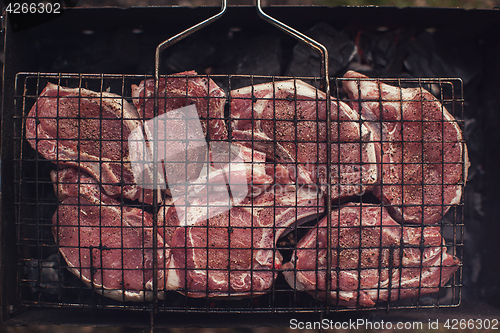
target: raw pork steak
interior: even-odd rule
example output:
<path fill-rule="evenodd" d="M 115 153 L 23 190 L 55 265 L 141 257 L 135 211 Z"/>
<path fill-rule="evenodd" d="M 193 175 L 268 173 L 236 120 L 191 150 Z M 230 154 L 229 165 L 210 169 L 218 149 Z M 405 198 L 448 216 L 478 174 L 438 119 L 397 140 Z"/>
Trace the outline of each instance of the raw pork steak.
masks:
<path fill-rule="evenodd" d="M 210 147 L 209 156 L 210 162 L 202 172 L 200 176 L 188 190 L 187 192 L 196 192 L 196 196 L 204 195 L 210 193 L 230 190 L 233 204 L 238 204 L 249 195 L 253 196 L 257 196 L 264 192 L 274 181 L 273 176 L 267 173 L 266 166 L 266 154 L 249 148 L 236 142 L 231 143 L 227 142 L 214 142 Z"/>
<path fill-rule="evenodd" d="M 204 133 L 212 140 L 221 140 L 227 138 L 227 131 L 224 119 L 224 107 L 226 100 L 224 91 L 211 79 L 204 77 L 199 77 L 195 71 L 185 71 L 187 72 L 178 73 L 166 78 L 160 78 L 159 85 L 159 93 L 158 116 L 169 111 L 175 110 L 188 105 L 194 104 L 198 112 Z M 148 120 L 154 118 L 154 79 L 142 80 L 139 85 L 132 85 L 132 92 L 133 102 L 144 120 Z"/>
<path fill-rule="evenodd" d="M 52 231 L 59 249 L 69 266 L 69 270 L 87 284 L 93 284 L 93 289 L 100 294 L 121 301 L 141 301 L 153 299 L 153 238 L 152 215 L 140 209 L 120 206 L 118 202 L 100 191 L 99 185 L 90 176 L 71 168 L 56 171 L 52 171 L 51 175 L 58 198 L 62 201 L 54 215 Z M 157 240 L 158 280 L 158 289 L 163 289 L 164 258 L 169 258 L 169 250 L 165 248 L 162 237 L 158 236 Z"/>
<path fill-rule="evenodd" d="M 275 160 L 281 164 L 277 168 L 288 169 L 298 184 L 321 184 L 324 191 L 328 180 L 328 172 L 326 168 L 326 151 L 327 147 L 326 128 L 326 106 L 324 93 L 300 80 L 290 80 L 260 84 L 231 91 L 231 123 L 233 137 L 267 153 L 273 155 Z M 345 103 L 331 100 L 331 149 L 332 199 L 348 197 L 369 190 L 377 178 L 376 158 L 374 144 L 370 142 L 370 132 L 360 123 L 358 115 Z"/>
<path fill-rule="evenodd" d="M 183 201 L 178 201 L 160 212 L 158 220 L 165 220 L 165 241 L 171 245 L 173 255 L 169 267 L 168 279 L 165 283 L 167 289 L 178 290 L 192 297 L 251 297 L 266 293 L 274 281 L 283 259 L 275 246 L 277 239 L 298 220 L 322 213 L 324 209 L 324 199 L 316 192 L 303 187 L 297 192 L 274 193 L 271 189 L 255 198 L 249 197 L 239 205 L 231 208 L 225 200 L 207 207 L 205 196 L 186 207 Z M 207 220 L 207 211 L 212 216 Z"/>
<path fill-rule="evenodd" d="M 343 81 L 343 87 L 348 92 L 352 108 L 360 113 L 366 124 L 371 130 L 377 143 L 379 170 L 379 185 L 374 190 L 374 194 L 387 205 L 392 216 L 399 222 L 432 224 L 439 221 L 451 206 L 460 202 L 463 187 L 465 183 L 469 164 L 466 145 L 463 141 L 461 131 L 454 118 L 434 96 L 422 88 L 400 88 L 372 80 L 367 80 L 366 76 L 349 70 L 344 78 L 355 79 Z"/>
<path fill-rule="evenodd" d="M 105 92 L 100 93 L 81 88 L 68 88 L 48 83 L 27 116 L 26 123 L 26 138 L 32 147 L 49 160 L 57 164 L 81 168 L 97 179 L 108 196 L 115 198 L 121 195 L 126 199 L 137 200 L 152 204 L 152 191 L 139 188 L 135 183 L 129 160 L 127 137 L 133 130 L 141 125 L 136 109 L 121 97 L 117 95 Z"/>
<path fill-rule="evenodd" d="M 370 307 L 381 301 L 418 297 L 424 294 L 436 292 L 447 282 L 458 268 L 460 261 L 447 253 L 444 240 L 439 233 L 440 227 L 402 227 L 392 219 L 384 207 L 366 204 L 362 205 L 353 203 L 332 212 L 331 219 L 331 245 L 332 249 L 331 292 L 330 297 L 331 303 L 349 307 Z M 306 291 L 322 300 L 326 300 L 327 236 L 326 231 L 327 221 L 326 216 L 315 228 L 311 229 L 299 242 L 290 262 L 283 265 L 284 274 L 290 286 L 298 290 Z"/>

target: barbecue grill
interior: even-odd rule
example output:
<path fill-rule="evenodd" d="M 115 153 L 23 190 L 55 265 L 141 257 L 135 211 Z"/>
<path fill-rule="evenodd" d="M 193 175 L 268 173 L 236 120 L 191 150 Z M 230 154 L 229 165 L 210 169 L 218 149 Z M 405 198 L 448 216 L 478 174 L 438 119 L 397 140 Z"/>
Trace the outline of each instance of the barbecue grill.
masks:
<path fill-rule="evenodd" d="M 374 307 L 344 307 L 334 301 L 324 302 L 302 291 L 294 290 L 284 279 L 281 268 L 277 266 L 270 271 L 278 277 L 264 296 L 239 298 L 230 294 L 223 298 L 203 297 L 195 299 L 172 290 L 161 293 L 156 283 L 151 287 L 153 298 L 132 302 L 104 297 L 98 286 L 86 284 L 68 270 L 68 264 L 58 251 L 58 245 L 52 234 L 52 218 L 59 204 L 49 175 L 56 167 L 31 148 L 26 139 L 26 123 L 30 109 L 34 106 L 47 83 L 102 92 L 109 91 L 132 103 L 131 85 L 148 79 L 166 77 L 161 71 L 168 70 L 161 52 L 168 53 L 175 43 L 186 38 L 186 44 L 198 34 L 226 36 L 231 40 L 241 37 L 236 26 L 252 30 L 257 36 L 276 33 L 277 27 L 296 39 L 283 37 L 283 47 L 289 50 L 297 38 L 320 54 L 320 76 L 285 76 L 280 73 L 236 73 L 185 75 L 179 77 L 212 79 L 228 92 L 241 87 L 291 79 L 295 82 L 301 80 L 321 89 L 335 101 L 348 100 L 341 83 L 352 79 L 333 77 L 330 71 L 328 52 L 322 45 L 299 32 L 315 22 L 328 21 L 347 31 L 354 29 L 347 18 L 357 17 L 367 25 L 409 25 L 420 29 L 432 27 L 445 30 L 447 23 L 459 31 L 450 33 L 451 40 L 455 34 L 462 38 L 484 34 L 495 25 L 484 23 L 474 31 L 463 32 L 457 25 L 461 16 L 479 22 L 484 16 L 494 21 L 497 11 L 473 11 L 417 9 L 398 10 L 393 8 L 307 8 L 295 31 L 272 17 L 296 17 L 304 9 L 291 7 L 269 8 L 270 16 L 259 9 L 260 16 L 273 24 L 268 25 L 247 14 L 254 9 L 247 7 L 225 7 L 225 0 L 219 13 L 213 8 L 135 8 L 123 10 L 113 8 L 91 9 L 74 9 L 53 21 L 31 30 L 12 32 L 8 23 L 5 30 L 6 65 L 4 77 L 4 102 L 2 126 L 2 320 L 8 323 L 58 323 L 111 325 L 115 324 L 161 326 L 189 325 L 195 316 L 202 325 L 242 325 L 242 322 L 230 322 L 227 314 L 237 315 L 247 325 L 261 324 L 266 325 L 288 325 L 289 318 L 317 319 L 334 315 L 338 318 L 419 318 L 452 318 L 461 316 L 470 309 L 461 304 L 467 263 L 464 229 L 467 222 L 465 178 L 460 180 L 459 185 L 465 192 L 459 203 L 452 206 L 437 226 L 444 238 L 447 251 L 460 260 L 460 267 L 450 280 L 435 293 L 389 302 L 378 302 Z M 47 59 L 34 61 L 26 51 L 42 36 L 49 35 L 63 45 L 71 45 L 71 39 L 84 31 L 89 37 L 89 45 L 96 45 L 102 33 L 114 29 L 104 22 L 110 17 L 129 34 L 145 35 L 144 54 L 154 49 L 150 46 L 159 44 L 155 58 L 145 57 L 154 64 L 154 75 L 141 73 L 126 74 L 126 65 L 108 70 L 109 62 L 100 63 L 87 73 L 78 66 L 90 66 L 80 62 L 54 65 L 65 70 L 54 74 Z M 410 87 L 429 90 L 454 117 L 463 132 L 466 107 L 464 84 L 460 78 L 386 78 L 368 79 L 378 85 L 385 83 L 402 88 Z M 326 200 L 324 214 L 305 224 L 291 228 L 288 236 L 281 238 L 273 252 L 280 251 L 284 262 L 290 259 L 301 237 L 315 228 L 322 217 L 327 219 L 326 233 L 333 233 L 331 212 L 344 202 Z M 160 208 L 158 204 L 149 205 L 121 199 L 121 204 L 140 208 L 153 213 L 153 231 L 156 236 L 159 227 L 156 213 Z M 371 194 L 361 194 L 348 199 L 362 205 L 378 202 Z M 498 317 L 498 309 L 481 302 L 479 308 L 490 311 L 474 314 L 493 318 Z M 187 29 L 161 44 L 165 31 L 177 31 L 180 25 Z M 330 254 L 327 258 L 326 275 L 327 281 L 335 271 Z M 329 132 L 331 127 L 330 104 L 326 103 L 326 119 L 322 120 Z M 159 87 L 155 85 L 155 117 L 159 114 Z M 77 29 L 59 29 L 76 20 L 84 23 Z M 331 175 L 326 182 L 326 197 L 330 199 L 333 183 Z M 446 22 L 437 23 L 441 12 L 450 15 Z M 226 105 L 225 119 L 230 129 L 232 120 Z M 153 262 L 153 276 L 157 276 L 158 259 Z M 328 138 L 326 153 L 336 143 Z M 327 171 L 332 168 L 331 156 L 327 156 Z M 56 61 L 67 61 L 55 52 Z M 137 70 L 153 70 L 148 64 Z M 401 12 L 411 18 L 406 24 Z M 327 247 L 331 249 L 331 237 L 327 237 Z M 498 264 L 491 263 L 492 269 L 498 271 Z M 461 160 L 462 170 L 466 169 L 466 162 Z M 153 254 L 157 249 L 157 243 L 153 241 Z M 257 274 L 259 270 L 250 269 L 250 274 Z M 419 21 L 425 11 L 426 21 Z M 88 15 L 97 16 L 90 22 Z M 296 168 L 297 162 L 288 162 Z M 173 17 L 183 18 L 181 23 Z M 252 147 L 258 143 L 251 139 Z M 61 53 L 69 53 L 64 47 Z M 361 272 L 360 266 L 353 271 Z M 158 194 L 154 192 L 153 203 Z"/>

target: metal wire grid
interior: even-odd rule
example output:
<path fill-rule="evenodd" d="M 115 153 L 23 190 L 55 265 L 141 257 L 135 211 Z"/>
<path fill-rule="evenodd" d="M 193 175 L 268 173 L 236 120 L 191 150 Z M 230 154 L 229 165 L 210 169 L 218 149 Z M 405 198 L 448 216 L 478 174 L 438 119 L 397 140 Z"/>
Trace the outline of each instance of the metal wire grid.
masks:
<path fill-rule="evenodd" d="M 213 313 L 236 312 L 240 313 L 350 311 L 354 309 L 322 301 L 303 292 L 292 289 L 284 280 L 279 267 L 271 268 L 271 274 L 277 273 L 277 278 L 265 295 L 254 298 L 244 298 L 229 296 L 224 299 L 207 297 L 191 298 L 173 291 L 164 292 L 164 300 L 156 298 L 135 302 L 123 302 L 103 297 L 97 292 L 99 288 L 85 285 L 79 278 L 68 272 L 68 265 L 58 252 L 58 247 L 51 232 L 53 215 L 58 205 L 48 173 L 56 167 L 52 162 L 47 161 L 33 150 L 26 142 L 24 128 L 26 116 L 48 81 L 62 86 L 86 88 L 99 92 L 111 90 L 131 102 L 130 86 L 150 77 L 135 75 L 117 75 L 20 73 L 17 77 L 15 102 L 16 107 L 14 147 L 16 168 L 15 183 L 18 264 L 18 280 L 16 286 L 20 303 L 28 307 L 114 308 L 136 310 L 148 309 L 166 312 L 204 312 Z M 419 87 L 433 91 L 440 101 L 457 120 L 462 129 L 463 105 L 461 81 L 452 79 L 377 79 L 377 83 L 383 82 L 402 87 L 408 86 Z M 462 275 L 461 263 L 459 270 L 439 293 L 391 302 L 382 302 L 367 308 L 356 306 L 356 310 L 450 307 L 459 305 Z M 463 198 L 437 225 L 446 241 L 447 251 L 463 262 Z M 280 239 L 274 251 L 279 251 L 284 257 L 283 263 L 292 255 L 301 236 L 311 230 L 321 231 L 317 226 L 318 219 L 301 226 L 294 226 L 292 233 Z M 247 84 L 253 85 L 263 82 L 278 82 L 289 77 L 277 77 L 234 75 L 209 76 L 229 91 Z M 119 199 L 121 204 L 138 207 L 154 214 L 159 207 Z M 331 80 L 333 95 L 345 100 L 341 86 L 344 79 Z M 362 196 L 354 199 L 362 204 L 373 202 L 373 197 Z M 299 78 L 314 85 L 319 83 L 318 78 Z M 231 120 L 226 109 L 226 119 L 229 128 Z M 341 269 L 332 267 L 331 274 L 338 273 Z M 361 246 L 354 249 L 361 253 L 365 248 Z M 339 233 L 340 228 L 332 228 L 332 233 Z M 402 250 L 412 246 L 400 244 Z M 319 294 L 323 290 L 314 290 L 313 294 Z M 423 250 L 427 246 L 422 243 L 419 248 Z M 250 268 L 251 274 L 259 272 Z M 333 210 L 339 202 L 333 202 Z M 361 272 L 361 266 L 353 271 Z M 465 180 L 459 185 L 463 188 Z M 394 260 L 390 260 L 390 269 Z M 300 120 L 294 119 L 295 125 Z M 250 290 L 250 295 L 256 291 Z M 252 146 L 257 142 L 251 141 Z"/>

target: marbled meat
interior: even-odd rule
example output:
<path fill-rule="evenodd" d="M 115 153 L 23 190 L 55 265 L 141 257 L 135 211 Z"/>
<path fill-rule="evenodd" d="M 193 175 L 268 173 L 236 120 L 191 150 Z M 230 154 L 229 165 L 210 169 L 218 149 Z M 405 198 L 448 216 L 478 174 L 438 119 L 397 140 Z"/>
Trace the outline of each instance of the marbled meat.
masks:
<path fill-rule="evenodd" d="M 67 262 L 69 270 L 88 285 L 93 285 L 92 289 L 98 293 L 120 301 L 144 301 L 153 299 L 153 222 L 151 214 L 138 208 L 121 206 L 119 202 L 103 193 L 95 180 L 88 175 L 73 168 L 51 171 L 51 176 L 57 196 L 61 201 L 52 219 L 53 224 L 52 231 L 60 252 Z M 157 236 L 157 258 L 158 262 L 157 285 L 159 290 L 163 289 L 163 266 L 170 256 L 168 247 L 164 245 L 162 237 Z"/>
<path fill-rule="evenodd" d="M 115 198 L 122 196 L 127 199 L 152 203 L 153 197 L 153 191 L 140 188 L 136 185 L 130 163 L 127 137 L 133 130 L 141 125 L 137 111 L 134 107 L 118 95 L 105 92 L 96 92 L 81 88 L 68 88 L 48 83 L 31 109 L 26 119 L 26 138 L 32 147 L 48 160 L 62 166 L 68 166 L 80 168 L 88 173 L 100 183 L 108 196 Z"/>
<path fill-rule="evenodd" d="M 206 136 L 212 140 L 220 140 L 227 139 L 227 130 L 224 119 L 224 106 L 226 101 L 226 97 L 225 93 L 212 79 L 200 76 L 194 71 L 188 71 L 175 74 L 166 78 L 160 78 L 159 85 L 159 91 L 158 116 L 170 111 L 175 110 L 188 105 L 194 104 L 198 112 L 203 130 Z M 148 79 L 140 82 L 140 85 L 132 85 L 132 92 L 133 102 L 139 113 L 142 119 L 147 120 L 154 118 L 154 79 Z"/>
<path fill-rule="evenodd" d="M 325 93 L 300 80 L 289 80 L 284 81 L 264 83 L 231 91 L 231 103 L 230 107 L 232 134 L 234 138 L 256 149 L 264 151 L 278 163 L 274 172 L 286 171 L 298 185 L 313 185 L 319 183 L 323 191 L 328 181 L 327 161 L 326 114 Z M 375 148 L 368 130 L 359 120 L 359 116 L 344 102 L 331 100 L 331 151 L 332 199 L 345 198 L 370 190 L 377 179 Z"/>
<path fill-rule="evenodd" d="M 445 243 L 439 232 L 440 227 L 402 227 L 392 219 L 384 207 L 377 205 L 351 203 L 331 213 L 331 261 L 330 302 L 339 306 L 356 307 L 370 307 L 379 302 L 407 298 L 417 298 L 421 295 L 438 292 L 440 286 L 444 286 L 458 268 L 460 263 L 458 259 L 447 253 Z M 327 300 L 326 285 L 327 253 L 327 221 L 326 216 L 300 240 L 290 262 L 283 265 L 283 273 L 291 287 L 306 292 L 324 301 Z"/>
<path fill-rule="evenodd" d="M 226 200 L 208 205 L 204 196 L 186 206 L 183 199 L 166 206 L 159 212 L 158 221 L 164 221 L 164 239 L 171 246 L 172 258 L 169 263 L 167 278 L 165 282 L 166 289 L 178 290 L 190 297 L 248 297 L 257 296 L 268 292 L 272 285 L 282 264 L 282 256 L 276 248 L 277 239 L 290 227 L 303 218 L 314 216 L 324 211 L 324 200 L 321 194 L 303 187 L 297 191 L 281 192 L 270 189 L 254 198 L 248 197 L 237 206 L 230 206 Z M 207 213 L 212 216 L 207 220 Z"/>
<path fill-rule="evenodd" d="M 466 181 L 469 164 L 466 145 L 463 140 L 461 131 L 456 120 L 434 96 L 423 88 L 402 88 L 393 86 L 374 80 L 367 80 L 367 76 L 349 70 L 344 77 L 352 80 L 343 81 L 343 86 L 349 95 L 351 107 L 360 113 L 366 126 L 370 128 L 376 144 L 379 167 L 378 185 L 374 190 L 374 195 L 386 204 L 392 216 L 399 222 L 432 224 L 440 221 L 445 214 L 452 206 L 460 203 L 463 187 Z"/>

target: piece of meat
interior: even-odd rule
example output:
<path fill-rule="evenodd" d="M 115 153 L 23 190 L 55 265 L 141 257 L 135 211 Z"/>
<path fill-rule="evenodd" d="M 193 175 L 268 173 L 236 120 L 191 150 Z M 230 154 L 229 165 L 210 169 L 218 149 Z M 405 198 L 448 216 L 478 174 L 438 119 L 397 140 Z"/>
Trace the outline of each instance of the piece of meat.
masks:
<path fill-rule="evenodd" d="M 68 166 L 80 168 L 87 172 L 99 181 L 108 196 L 115 198 L 122 196 L 127 199 L 140 201 L 151 204 L 153 200 L 153 191 L 139 188 L 135 183 L 129 159 L 128 136 L 136 128 L 141 126 L 138 113 L 134 107 L 118 95 L 105 92 L 95 92 L 82 88 L 68 88 L 48 83 L 31 109 L 26 119 L 26 138 L 32 147 L 47 159 L 61 166 Z"/>
<path fill-rule="evenodd" d="M 53 170 L 50 172 L 50 176 L 54 189 L 54 191 L 59 201 L 63 201 L 69 197 L 77 197 L 80 195 L 91 201 L 96 205 L 104 201 L 108 204 L 114 205 L 116 201 L 112 199 L 103 192 L 96 180 L 86 173 L 75 168 L 62 168 L 64 169 Z"/>
<path fill-rule="evenodd" d="M 266 173 L 266 154 L 249 148 L 236 142 L 215 141 L 210 144 L 208 154 L 209 162 L 201 164 L 200 171 L 197 179 L 185 179 L 185 177 L 175 177 L 176 181 L 169 181 L 168 185 L 170 195 L 175 199 L 193 194 L 197 197 L 208 193 L 219 192 L 231 193 L 232 200 L 236 203 L 240 202 L 249 195 L 256 196 L 265 191 L 273 182 L 273 176 Z M 175 169 L 175 164 L 171 166 Z M 170 172 L 171 176 L 175 172 Z M 173 178 L 169 176 L 169 180 Z"/>
<path fill-rule="evenodd" d="M 369 307 L 383 301 L 418 297 L 425 294 L 437 292 L 440 286 L 444 286 L 458 268 L 460 261 L 446 252 L 445 242 L 439 233 L 440 227 L 402 227 L 392 219 L 384 206 L 352 203 L 331 213 L 331 303 L 349 307 Z M 290 286 L 298 290 L 305 291 L 322 300 L 326 300 L 327 238 L 327 221 L 326 216 L 300 240 L 290 262 L 283 265 L 283 273 Z"/>
<path fill-rule="evenodd" d="M 362 117 L 372 132 L 377 145 L 379 169 L 379 186 L 375 187 L 373 194 L 387 205 L 392 216 L 399 222 L 432 224 L 441 220 L 450 207 L 460 203 L 463 188 L 467 178 L 467 171 L 469 166 L 467 148 L 463 140 L 461 131 L 455 119 L 435 97 L 423 88 L 400 88 L 383 83 L 378 80 L 370 80 L 364 75 L 349 70 L 344 77 L 352 80 L 343 81 L 343 86 L 349 95 L 351 105 Z"/>
<path fill-rule="evenodd" d="M 326 113 L 325 94 L 300 80 L 288 80 L 255 85 L 231 91 L 231 106 L 230 104 L 232 134 L 234 138 L 256 149 L 264 151 L 278 163 L 275 172 L 288 170 L 288 174 L 298 185 L 311 185 L 319 183 L 324 191 L 328 182 L 327 160 Z M 368 130 L 359 122 L 359 116 L 346 103 L 331 100 L 331 151 L 332 199 L 343 199 L 370 190 L 377 177 L 375 149 Z"/>
<path fill-rule="evenodd" d="M 205 195 L 209 193 L 224 191 L 229 193 L 233 205 L 237 205 L 241 202 L 248 196 L 257 196 L 264 192 L 274 181 L 273 177 L 267 173 L 266 166 L 266 154 L 249 148 L 237 142 L 213 142 L 210 146 L 210 162 L 187 192 L 196 192 L 196 196 Z"/>
<path fill-rule="evenodd" d="M 208 145 L 206 141 L 195 105 L 189 105 L 163 114 L 145 122 L 142 127 L 137 128 L 130 134 L 129 139 L 130 158 L 133 172 L 137 183 L 148 188 L 155 189 L 159 188 L 166 189 L 167 195 L 171 195 L 170 190 L 179 183 L 185 186 L 198 178 L 202 169 L 208 162 Z M 158 172 L 156 179 L 150 179 L 149 175 L 154 175 L 155 165 Z"/>
<path fill-rule="evenodd" d="M 73 168 L 51 171 L 51 176 L 57 196 L 61 201 L 52 219 L 53 224 L 52 231 L 60 252 L 67 262 L 69 270 L 99 294 L 121 301 L 141 301 L 153 299 L 153 225 L 152 214 L 137 208 L 120 206 L 119 202 L 103 193 L 95 180 L 88 175 Z M 157 285 L 159 290 L 163 289 L 165 260 L 170 257 L 169 248 L 164 244 L 162 236 L 157 236 L 157 260 L 158 264 Z M 159 297 L 164 295 L 160 292 Z"/>
<path fill-rule="evenodd" d="M 189 206 L 190 220 L 205 220 L 227 210 L 230 205 L 235 206 L 248 201 L 248 197 L 257 197 L 266 191 L 271 184 L 276 190 L 286 192 L 287 188 L 294 190 L 295 188 L 277 186 L 272 176 L 267 173 L 266 154 L 235 143 L 219 142 L 216 148 L 210 151 L 211 162 L 196 181 L 191 182 L 188 186 L 179 185 L 171 189 L 172 196 L 168 197 L 160 209 L 159 216 L 159 222 L 163 221 L 167 209 L 177 209 L 176 214 L 180 216 L 185 216 L 185 207 Z M 170 228 L 169 236 L 175 229 Z M 207 214 L 207 206 L 212 208 Z M 159 224 L 160 230 L 163 230 L 163 226 Z M 227 155 L 229 149 L 231 156 Z M 179 224 L 172 223 L 175 227 Z M 232 160 L 228 164 L 228 158 Z M 223 143 L 229 145 L 224 147 Z M 177 201 L 177 205 L 172 204 Z"/>
<path fill-rule="evenodd" d="M 224 119 L 224 107 L 226 100 L 225 92 L 211 79 L 203 76 L 198 76 L 197 71 L 187 71 L 171 75 L 166 78 L 160 78 L 159 85 L 159 93 L 158 116 L 170 111 L 175 110 L 188 105 L 195 104 L 205 136 L 213 140 L 222 140 L 227 139 L 227 130 Z M 132 92 L 133 102 L 139 113 L 144 120 L 148 120 L 154 118 L 154 79 L 148 79 L 140 82 L 140 85 L 132 85 Z"/>
<path fill-rule="evenodd" d="M 158 220 L 163 220 L 165 229 L 164 238 L 171 245 L 172 255 L 170 262 L 168 278 L 165 283 L 168 289 L 177 290 L 191 297 L 251 297 L 266 293 L 272 285 L 282 264 L 281 254 L 276 250 L 276 241 L 286 230 L 301 219 L 322 213 L 324 209 L 324 200 L 321 194 L 303 187 L 296 192 L 276 192 L 271 189 L 254 198 L 248 196 L 240 205 L 231 207 L 227 201 L 206 205 L 206 197 L 200 197 L 198 201 L 192 201 L 189 206 L 185 205 L 185 201 L 179 200 L 159 211 Z"/>

